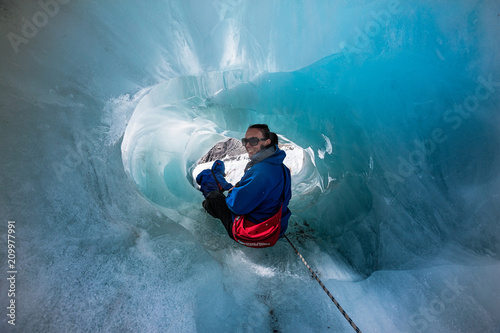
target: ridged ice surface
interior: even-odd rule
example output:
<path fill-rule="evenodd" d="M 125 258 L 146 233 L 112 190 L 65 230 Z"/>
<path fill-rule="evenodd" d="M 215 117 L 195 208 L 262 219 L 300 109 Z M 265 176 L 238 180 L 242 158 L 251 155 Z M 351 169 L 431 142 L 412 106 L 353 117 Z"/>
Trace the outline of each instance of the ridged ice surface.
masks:
<path fill-rule="evenodd" d="M 500 4 L 496 1 L 245 1 L 241 0 L 116 2 L 43 0 L 0 4 L 0 189 L 2 282 L 0 286 L 1 331 L 48 332 L 349 332 L 353 330 L 284 239 L 272 248 L 261 250 L 243 248 L 228 238 L 221 224 L 202 211 L 202 195 L 193 185 L 192 174 L 198 160 L 218 141 L 243 137 L 248 124 L 265 123 L 287 143 L 299 145 L 302 158 L 293 179 L 289 237 L 360 329 L 366 332 L 499 332 L 500 142 Z M 8 279 L 8 221 L 15 221 L 16 268 L 15 297 Z M 7 308 L 15 300 L 15 322 Z"/>

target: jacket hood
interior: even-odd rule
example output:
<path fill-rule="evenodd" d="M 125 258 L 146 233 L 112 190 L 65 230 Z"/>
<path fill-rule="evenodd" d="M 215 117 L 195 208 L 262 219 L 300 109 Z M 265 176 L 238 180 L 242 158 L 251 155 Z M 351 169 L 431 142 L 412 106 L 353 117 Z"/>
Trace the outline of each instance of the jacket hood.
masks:
<path fill-rule="evenodd" d="M 213 164 L 211 170 L 215 172 L 220 172 L 218 173 L 224 174 L 225 172 L 225 166 L 224 162 L 220 160 L 216 160 Z"/>
<path fill-rule="evenodd" d="M 286 156 L 286 153 L 282 150 L 278 148 L 277 149 L 274 154 L 264 159 L 262 162 L 265 162 L 273 164 L 282 164 Z"/>

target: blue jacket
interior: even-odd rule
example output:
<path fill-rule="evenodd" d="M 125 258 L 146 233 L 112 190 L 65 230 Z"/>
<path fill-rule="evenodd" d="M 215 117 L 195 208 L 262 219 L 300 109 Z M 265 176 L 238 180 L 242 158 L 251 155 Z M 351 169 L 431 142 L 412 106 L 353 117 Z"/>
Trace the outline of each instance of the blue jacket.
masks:
<path fill-rule="evenodd" d="M 219 190 L 217 183 L 213 176 L 212 171 L 217 179 L 224 190 L 230 190 L 233 186 L 232 184 L 227 182 L 224 177 L 225 169 L 224 161 L 218 160 L 213 163 L 213 164 L 211 169 L 206 169 L 199 173 L 196 178 L 196 182 L 202 187 L 200 189 L 205 197 L 211 192 Z"/>
<path fill-rule="evenodd" d="M 284 189 L 284 199 L 282 210 L 281 230 L 280 237 L 284 234 L 288 226 L 288 221 L 291 213 L 288 208 L 288 204 L 291 198 L 291 177 L 290 170 L 284 166 L 283 161 L 286 155 L 284 151 L 278 149 L 273 155 L 254 165 L 244 174 L 239 183 L 228 195 L 226 202 L 233 215 L 233 220 L 236 215 L 243 215 L 251 221 L 255 223 L 259 223 L 273 216 L 278 210 L 282 201 L 282 194 Z"/>

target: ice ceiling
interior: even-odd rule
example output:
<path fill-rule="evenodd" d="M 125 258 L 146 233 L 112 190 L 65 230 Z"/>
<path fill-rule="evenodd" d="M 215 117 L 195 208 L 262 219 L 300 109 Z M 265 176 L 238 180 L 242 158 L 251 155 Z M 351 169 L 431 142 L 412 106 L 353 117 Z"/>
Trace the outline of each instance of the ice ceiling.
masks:
<path fill-rule="evenodd" d="M 190 172 L 195 162 L 217 141 L 230 137 L 240 138 L 249 124 L 264 122 L 273 130 L 306 149 L 308 158 L 301 173 L 294 178 L 289 236 L 358 326 L 366 332 L 498 332 L 500 328 L 499 248 L 500 90 L 500 3 L 493 1 L 246 1 L 238 0 L 117 2 L 44 0 L 0 3 L 0 108 L 2 237 L 0 241 L 5 282 L 7 277 L 8 221 L 15 221 L 16 269 L 15 296 L 9 296 L 11 284 L 1 282 L 0 299 L 5 311 L 0 330 L 44 331 L 251 332 L 302 332 L 353 331 L 284 240 L 266 251 L 243 248 L 226 237 L 222 225 L 203 212 L 201 194 L 192 187 Z M 16 306 L 14 320 L 7 308 L 13 299 Z"/>

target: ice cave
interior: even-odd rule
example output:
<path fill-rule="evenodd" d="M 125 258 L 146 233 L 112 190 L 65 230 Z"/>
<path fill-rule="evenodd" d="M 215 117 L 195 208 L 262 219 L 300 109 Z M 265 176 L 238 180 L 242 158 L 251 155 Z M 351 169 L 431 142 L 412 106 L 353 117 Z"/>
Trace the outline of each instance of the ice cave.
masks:
<path fill-rule="evenodd" d="M 0 2 L 0 23 L 1 261 L 0 306 L 3 310 L 0 332 L 353 332 L 352 328 L 285 239 L 272 248 L 247 249 L 228 238 L 221 223 L 207 214 L 201 206 L 203 197 L 193 184 L 192 173 L 200 159 L 215 143 L 232 138 L 241 139 L 250 124 L 263 123 L 301 150 L 300 167 L 292 178 L 291 216 L 287 236 L 361 332 L 500 332 L 500 2 L 493 0 L 356 0 L 160 0 L 138 1 L 21 0 Z"/>

